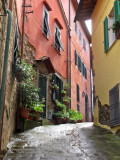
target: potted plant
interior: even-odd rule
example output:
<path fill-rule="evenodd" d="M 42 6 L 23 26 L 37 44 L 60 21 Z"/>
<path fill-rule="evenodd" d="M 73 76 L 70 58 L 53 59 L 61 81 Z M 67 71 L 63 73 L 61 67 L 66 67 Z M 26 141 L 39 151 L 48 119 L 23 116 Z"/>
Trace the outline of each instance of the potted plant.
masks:
<path fill-rule="evenodd" d="M 35 71 L 31 65 L 26 63 L 26 62 L 19 58 L 16 63 L 15 70 L 16 77 L 18 82 L 20 82 L 25 79 L 33 80 L 33 79 L 36 75 Z"/>
<path fill-rule="evenodd" d="M 67 91 L 65 90 L 61 90 L 61 93 L 63 97 L 67 94 Z"/>
<path fill-rule="evenodd" d="M 57 93 L 59 89 L 59 86 L 56 84 L 55 84 L 52 86 L 53 90 L 54 88 Z"/>
<path fill-rule="evenodd" d="M 69 123 L 70 119 L 69 121 L 69 112 L 64 112 L 64 116 L 66 120 L 66 123 Z"/>
<path fill-rule="evenodd" d="M 38 101 L 39 97 L 39 95 L 40 89 L 30 81 L 29 80 L 27 81 L 28 80 L 21 82 L 20 86 L 21 102 L 21 106 L 23 107 L 20 107 L 20 116 L 23 118 L 28 118 L 29 113 L 32 108 L 33 103 Z"/>
<path fill-rule="evenodd" d="M 81 113 L 79 113 L 77 123 L 81 123 L 83 118 L 83 114 Z"/>
<path fill-rule="evenodd" d="M 53 120 L 55 120 L 55 124 L 61 124 L 62 117 L 61 119 L 62 115 L 61 112 L 55 112 L 57 113 L 53 113 Z"/>
<path fill-rule="evenodd" d="M 39 120 L 41 113 L 43 113 L 43 107 L 45 107 L 45 103 L 44 105 L 45 101 L 45 97 L 44 99 L 43 97 L 41 102 L 33 103 L 31 113 L 36 116 L 36 121 L 40 121 Z"/>
<path fill-rule="evenodd" d="M 113 24 L 112 27 L 110 27 L 116 35 L 116 38 L 119 39 L 120 39 L 120 17 L 118 17 L 118 21 L 117 19 Z"/>
<path fill-rule="evenodd" d="M 68 96 L 67 95 L 63 101 L 64 104 L 67 105 L 70 103 L 71 98 Z"/>
<path fill-rule="evenodd" d="M 62 103 L 57 100 L 55 100 L 56 104 L 56 109 L 59 110 L 63 111 L 63 113 L 66 109 L 66 105 Z"/>
<path fill-rule="evenodd" d="M 68 91 L 68 90 L 70 87 L 69 83 L 65 83 L 65 87 L 64 90 L 67 91 Z"/>

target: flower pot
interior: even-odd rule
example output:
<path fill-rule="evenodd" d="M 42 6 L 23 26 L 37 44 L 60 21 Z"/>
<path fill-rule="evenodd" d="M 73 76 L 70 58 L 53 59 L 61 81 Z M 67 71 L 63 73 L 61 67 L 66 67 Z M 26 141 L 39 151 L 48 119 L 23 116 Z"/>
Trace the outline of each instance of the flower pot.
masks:
<path fill-rule="evenodd" d="M 62 117 L 59 117 L 55 116 L 54 119 L 55 120 L 55 124 L 61 124 L 62 119 L 60 118 Z"/>
<path fill-rule="evenodd" d="M 62 124 L 66 124 L 66 118 L 61 118 L 61 122 Z"/>
<path fill-rule="evenodd" d="M 34 117 L 29 115 L 28 118 L 29 120 L 33 120 Z"/>
<path fill-rule="evenodd" d="M 61 93 L 63 97 L 66 96 L 66 93 Z"/>
<path fill-rule="evenodd" d="M 70 122 L 69 118 L 66 118 L 66 123 L 69 123 Z"/>
<path fill-rule="evenodd" d="M 77 123 L 82 123 L 82 120 L 77 120 Z"/>
<path fill-rule="evenodd" d="M 64 101 L 63 102 L 64 104 L 68 106 L 70 104 L 68 102 Z"/>
<path fill-rule="evenodd" d="M 34 116 L 35 114 L 36 120 L 37 121 L 39 121 L 40 115 L 43 113 L 38 111 L 37 112 L 33 110 L 31 112 Z"/>
<path fill-rule="evenodd" d="M 119 39 L 120 39 L 120 28 L 116 34 L 116 38 Z"/>
<path fill-rule="evenodd" d="M 20 111 L 20 117 L 26 119 L 28 119 L 29 114 L 30 110 L 31 109 L 21 107 L 19 111 Z"/>

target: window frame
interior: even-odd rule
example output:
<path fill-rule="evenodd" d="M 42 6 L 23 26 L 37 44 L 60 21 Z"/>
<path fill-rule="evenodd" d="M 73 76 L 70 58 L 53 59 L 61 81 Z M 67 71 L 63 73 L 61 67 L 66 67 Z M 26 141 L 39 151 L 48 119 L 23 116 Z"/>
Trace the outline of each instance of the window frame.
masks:
<path fill-rule="evenodd" d="M 49 23 L 49 12 L 45 6 L 44 4 L 43 7 L 43 30 L 42 28 L 43 33 L 45 36 L 45 38 L 46 36 L 48 40 L 48 35 L 51 35 Z M 48 22 L 49 32 L 48 30 L 47 35 L 45 34 L 44 29 L 44 21 L 45 11 L 47 14 L 48 18 Z"/>
<path fill-rule="evenodd" d="M 78 31 L 77 33 L 77 21 L 75 21 L 75 33 L 77 36 Z"/>
<path fill-rule="evenodd" d="M 61 53 L 61 49 L 64 51 L 63 45 L 61 39 L 61 31 L 58 25 L 55 23 L 55 30 L 54 37 L 55 35 L 54 41 L 55 47 L 58 52 Z M 60 35 L 59 39 L 61 44 L 60 43 L 59 49 L 59 51 L 57 46 L 56 48 L 56 39 L 55 41 L 56 37 L 56 27 L 58 31 L 59 31 Z M 57 45 L 58 45 L 58 44 L 57 43 Z"/>

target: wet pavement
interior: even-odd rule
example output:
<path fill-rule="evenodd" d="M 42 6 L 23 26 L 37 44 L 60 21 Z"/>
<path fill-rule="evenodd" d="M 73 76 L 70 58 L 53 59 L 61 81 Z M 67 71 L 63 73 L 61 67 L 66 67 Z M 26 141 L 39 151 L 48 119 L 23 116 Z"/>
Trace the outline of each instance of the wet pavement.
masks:
<path fill-rule="evenodd" d="M 98 128 L 100 127 L 96 127 L 91 123 L 81 123 L 79 124 L 66 124 L 51 126 L 45 126 L 37 127 L 31 130 L 18 134 L 13 137 L 8 145 L 9 150 L 8 151 L 3 160 L 120 160 L 120 136 L 116 135 L 115 135 L 104 129 Z"/>

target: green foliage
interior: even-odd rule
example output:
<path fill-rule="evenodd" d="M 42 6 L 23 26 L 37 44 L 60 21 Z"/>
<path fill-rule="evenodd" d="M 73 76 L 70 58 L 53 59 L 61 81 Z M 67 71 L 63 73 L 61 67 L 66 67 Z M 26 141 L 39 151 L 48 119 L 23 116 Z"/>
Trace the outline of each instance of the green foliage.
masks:
<path fill-rule="evenodd" d="M 54 115 L 52 116 L 57 117 L 62 117 L 62 113 L 61 112 L 57 112 L 52 114 Z"/>
<path fill-rule="evenodd" d="M 113 23 L 112 28 L 111 26 L 108 30 L 112 29 L 114 33 L 117 33 L 120 29 L 120 15 L 118 18 L 118 20 L 117 20 Z"/>
<path fill-rule="evenodd" d="M 64 100 L 64 102 L 70 103 L 71 98 L 68 96 L 66 96 Z"/>
<path fill-rule="evenodd" d="M 30 81 L 22 81 L 20 85 L 21 89 L 20 88 L 21 96 L 22 96 L 21 99 L 22 106 L 23 106 L 27 108 L 32 108 L 30 106 L 34 103 L 38 102 L 39 100 L 39 95 L 40 89 Z"/>
<path fill-rule="evenodd" d="M 67 89 L 67 91 L 70 87 L 69 83 L 65 83 L 65 89 Z"/>
<path fill-rule="evenodd" d="M 66 111 L 66 105 L 62 103 L 57 100 L 55 100 L 56 104 L 56 105 L 60 107 L 63 113 Z"/>
<path fill-rule="evenodd" d="M 82 120 L 83 118 L 83 117 L 82 113 L 77 112 L 79 111 L 74 111 L 74 109 L 69 109 L 69 114 L 70 120 L 77 121 L 78 120 Z"/>
<path fill-rule="evenodd" d="M 32 105 L 32 109 L 33 109 L 37 112 L 43 112 L 43 107 L 45 107 L 45 97 L 44 99 L 43 97 L 41 102 L 33 103 Z"/>
<path fill-rule="evenodd" d="M 21 73 L 22 78 L 25 79 L 33 80 L 36 76 L 35 70 L 33 68 L 30 64 L 28 64 L 24 61 L 22 59 L 18 59 L 16 63 L 16 73 Z"/>
<path fill-rule="evenodd" d="M 61 90 L 61 94 L 62 93 L 66 94 L 68 92 L 64 90 Z"/>
<path fill-rule="evenodd" d="M 59 89 L 59 86 L 56 84 L 55 84 L 51 87 L 54 89 Z"/>

